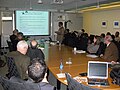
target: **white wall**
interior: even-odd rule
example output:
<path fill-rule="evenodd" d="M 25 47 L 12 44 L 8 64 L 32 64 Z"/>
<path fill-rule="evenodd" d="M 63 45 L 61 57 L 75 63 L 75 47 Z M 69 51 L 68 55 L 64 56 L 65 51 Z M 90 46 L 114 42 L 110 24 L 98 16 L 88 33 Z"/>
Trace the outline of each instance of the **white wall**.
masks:
<path fill-rule="evenodd" d="M 80 14 L 76 13 L 78 14 L 74 13 L 76 14 L 70 13 L 53 13 L 52 16 L 52 37 L 55 41 L 56 39 L 56 34 L 54 32 L 58 30 L 58 22 L 62 21 L 63 23 L 68 20 L 71 20 L 72 22 L 73 23 L 68 23 L 68 28 L 71 32 L 72 31 L 76 30 L 77 31 L 83 28 L 83 19 L 82 14 Z M 58 19 L 59 16 L 63 16 L 63 19 Z"/>
<path fill-rule="evenodd" d="M 6 40 L 9 40 L 9 35 L 11 35 L 13 30 L 13 21 L 11 20 L 1 20 L 2 29 L 1 30 L 2 34 L 1 32 L 1 47 L 7 47 L 7 43 Z M 1 13 L 1 17 L 12 17 L 12 13 L 14 12 L 11 11 L 7 12 L 9 11 L 5 12 L 6 11 L 2 12 Z"/>
<path fill-rule="evenodd" d="M 83 28 L 90 34 L 96 34 L 100 35 L 101 33 L 105 33 L 109 31 L 110 32 L 113 34 L 115 34 L 116 31 L 119 31 L 120 33 L 120 10 L 119 9 L 115 10 L 109 10 L 111 9 L 107 10 L 103 10 L 97 11 L 85 12 L 83 15 Z M 114 28 L 113 23 L 115 21 L 119 21 L 119 28 Z M 102 21 L 106 21 L 107 25 L 106 27 L 102 27 Z"/>
<path fill-rule="evenodd" d="M 83 19 L 82 14 L 80 14 L 76 13 L 78 14 L 74 13 L 76 14 L 70 13 L 53 13 L 53 17 L 52 21 L 55 22 L 59 23 L 57 22 L 61 21 L 64 22 L 68 20 L 71 20 L 72 22 L 73 23 L 68 23 L 68 28 L 72 31 L 81 29 L 83 26 L 83 20 L 82 22 Z M 58 24 L 55 24 L 54 26 L 54 31 L 56 31 L 57 28 L 58 31 Z M 65 18 L 62 20 L 58 20 L 58 16 L 62 16 Z M 55 26 L 56 28 L 55 30 Z"/>
<path fill-rule="evenodd" d="M 68 23 L 68 27 L 71 31 L 75 31 L 73 30 L 77 31 L 83 28 L 83 19 L 82 14 L 70 14 L 66 16 L 67 20 L 71 20 L 72 22 L 73 23 Z"/>
<path fill-rule="evenodd" d="M 9 38 L 11 34 L 12 36 L 13 27 L 12 29 L 13 23 L 12 21 L 2 21 L 2 38 L 1 36 L 2 42 L 1 40 L 2 44 L 1 46 L 3 47 L 7 47 L 8 46 L 6 40 L 11 40 Z"/>
<path fill-rule="evenodd" d="M 2 32 L 2 25 L 1 14 L 1 10 L 0 13 L 0 36 Z"/>

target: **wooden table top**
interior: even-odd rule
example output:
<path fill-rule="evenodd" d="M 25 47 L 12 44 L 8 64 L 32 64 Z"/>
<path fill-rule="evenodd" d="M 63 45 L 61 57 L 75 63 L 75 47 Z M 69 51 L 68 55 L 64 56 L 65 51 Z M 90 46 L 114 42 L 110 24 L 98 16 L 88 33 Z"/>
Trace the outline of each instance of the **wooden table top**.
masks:
<path fill-rule="evenodd" d="M 60 73 L 60 69 L 59 69 L 61 58 L 64 66 L 63 69 L 62 73 L 63 72 L 64 73 L 65 72 L 69 73 L 72 77 L 78 76 L 80 74 L 78 73 L 87 72 L 87 66 L 88 61 L 105 61 L 104 59 L 97 57 L 99 58 L 92 58 L 85 56 L 88 54 L 86 53 L 81 53 L 83 54 L 78 53 L 74 53 L 73 48 L 67 46 L 61 45 L 63 46 L 53 45 L 46 44 L 45 47 L 44 51 L 46 59 L 45 60 L 47 65 L 49 69 L 58 80 L 62 83 L 67 85 L 66 81 L 65 83 L 66 78 L 58 78 L 56 74 Z M 111 78 L 108 78 L 110 85 L 109 87 L 94 87 L 97 88 L 108 90 L 120 90 L 120 87 L 111 83 L 112 79 L 111 81 Z M 71 58 L 72 64 L 66 64 L 66 60 L 67 62 L 69 58 Z"/>

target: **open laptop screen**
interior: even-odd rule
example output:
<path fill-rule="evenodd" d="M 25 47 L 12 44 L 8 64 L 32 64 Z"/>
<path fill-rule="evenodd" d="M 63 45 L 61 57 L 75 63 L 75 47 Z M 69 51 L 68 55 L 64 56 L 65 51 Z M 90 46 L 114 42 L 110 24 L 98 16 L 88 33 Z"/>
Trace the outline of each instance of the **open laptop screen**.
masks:
<path fill-rule="evenodd" d="M 107 79 L 108 77 L 108 66 L 107 62 L 103 62 L 93 61 L 89 61 L 88 64 L 88 78 L 94 78 L 103 79 Z"/>

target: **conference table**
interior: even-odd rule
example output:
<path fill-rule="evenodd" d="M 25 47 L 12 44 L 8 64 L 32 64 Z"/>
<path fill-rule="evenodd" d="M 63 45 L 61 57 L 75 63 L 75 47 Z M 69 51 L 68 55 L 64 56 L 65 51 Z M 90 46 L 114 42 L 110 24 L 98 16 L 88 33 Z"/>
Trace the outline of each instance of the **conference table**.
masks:
<path fill-rule="evenodd" d="M 100 61 L 105 62 L 105 60 L 99 57 L 95 58 L 87 57 L 87 55 L 86 57 L 87 53 L 75 53 L 72 47 L 67 46 L 63 45 L 57 45 L 46 43 L 45 46 L 44 52 L 45 54 L 45 58 L 46 56 L 45 60 L 49 70 L 58 81 L 62 84 L 66 86 L 67 86 L 66 78 L 58 78 L 57 74 L 61 73 L 60 69 L 59 69 L 61 61 L 62 61 L 63 65 L 63 68 L 62 73 L 66 73 L 65 72 L 70 74 L 72 78 L 73 77 L 79 76 L 79 74 L 83 72 L 87 72 L 88 62 L 89 61 Z M 113 84 L 112 83 L 112 79 L 109 77 L 111 76 L 109 76 L 108 79 L 110 85 L 109 87 L 97 86 L 92 86 L 92 88 L 97 88 L 105 90 L 120 90 L 120 86 Z M 72 64 L 66 64 L 66 63 L 69 59 L 70 58 L 71 58 Z M 109 67 L 108 76 L 109 74 L 110 75 L 110 70 L 111 70 Z M 83 82 L 83 84 L 88 85 L 87 83 Z"/>

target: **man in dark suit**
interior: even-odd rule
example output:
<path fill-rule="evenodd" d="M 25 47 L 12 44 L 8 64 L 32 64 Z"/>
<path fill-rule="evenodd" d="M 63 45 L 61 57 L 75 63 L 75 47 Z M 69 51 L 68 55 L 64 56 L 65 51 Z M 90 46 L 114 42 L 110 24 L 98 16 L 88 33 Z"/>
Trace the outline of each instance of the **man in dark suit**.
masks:
<path fill-rule="evenodd" d="M 15 63 L 17 67 L 18 72 L 19 72 L 22 79 L 27 79 L 28 77 L 27 73 L 26 73 L 28 65 L 30 64 L 30 59 L 26 54 L 28 47 L 28 45 L 26 41 L 22 40 L 23 41 L 19 41 L 17 45 L 17 51 L 13 51 L 8 53 L 6 56 L 9 57 L 13 57 L 15 61 Z"/>
<path fill-rule="evenodd" d="M 17 33 L 18 35 L 18 30 L 16 29 L 14 30 L 12 35 L 10 35 L 10 39 L 12 43 L 13 47 L 13 51 L 16 51 L 17 50 L 17 46 L 16 48 L 18 42 Z"/>
<path fill-rule="evenodd" d="M 118 49 L 116 45 L 112 42 L 112 38 L 111 35 L 106 35 L 105 38 L 105 42 L 107 46 L 105 50 L 105 52 L 103 58 L 108 61 L 115 61 L 116 62 L 118 60 L 119 56 L 118 57 L 119 53 L 118 55 Z"/>
<path fill-rule="evenodd" d="M 38 44 L 39 43 L 35 40 L 32 40 L 30 43 L 30 47 L 27 52 L 27 54 L 30 58 L 32 60 L 35 58 L 40 58 L 38 59 L 44 60 L 45 58 L 44 54 L 41 49 L 39 49 L 37 48 Z"/>

